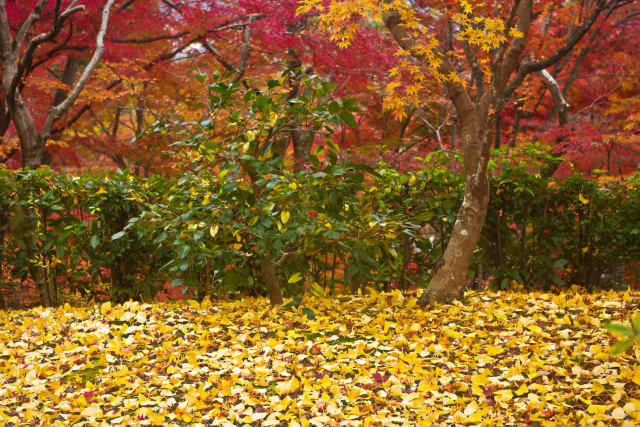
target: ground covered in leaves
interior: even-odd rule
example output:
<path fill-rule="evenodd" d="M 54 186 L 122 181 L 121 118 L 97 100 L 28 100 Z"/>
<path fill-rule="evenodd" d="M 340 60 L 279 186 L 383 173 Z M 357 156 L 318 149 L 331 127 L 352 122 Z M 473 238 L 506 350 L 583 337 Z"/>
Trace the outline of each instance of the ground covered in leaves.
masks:
<path fill-rule="evenodd" d="M 640 293 L 560 294 L 497 293 L 474 296 L 465 303 L 423 311 L 416 308 L 415 299 L 396 293 L 303 301 L 310 311 L 293 308 L 270 309 L 264 300 L 214 303 L 146 304 L 129 303 L 114 307 L 108 304 L 91 308 L 34 309 L 22 312 L 0 312 L 0 422 L 68 425 L 71 421 L 92 425 L 104 422 L 114 425 L 309 425 L 430 425 L 434 424 L 547 425 L 590 423 L 605 425 L 637 425 L 640 420 L 640 351 L 613 357 L 607 352 L 618 341 L 600 326 L 604 321 L 625 322 L 640 300 Z"/>

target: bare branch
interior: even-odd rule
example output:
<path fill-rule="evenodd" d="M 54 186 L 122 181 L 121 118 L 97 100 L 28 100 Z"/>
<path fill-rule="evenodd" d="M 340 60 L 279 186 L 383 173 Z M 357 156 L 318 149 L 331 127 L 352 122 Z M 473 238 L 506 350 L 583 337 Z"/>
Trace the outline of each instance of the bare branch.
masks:
<path fill-rule="evenodd" d="M 210 33 L 215 33 L 230 29 L 239 28 L 243 28 L 255 21 L 265 16 L 261 14 L 251 14 L 249 15 L 244 15 L 237 17 L 232 20 L 226 22 L 210 29 L 206 31 Z M 244 22 L 237 22 L 242 20 L 247 20 Z"/>
<path fill-rule="evenodd" d="M 0 0 L 0 57 L 4 63 L 8 59 L 9 55 L 13 51 L 12 46 L 13 39 L 12 38 L 6 10 L 6 0 Z"/>
<path fill-rule="evenodd" d="M 470 66 L 472 70 L 472 74 L 473 78 L 476 83 L 476 99 L 479 99 L 483 95 L 485 91 L 484 80 L 484 74 L 481 69 L 478 62 L 477 58 L 471 46 L 468 42 L 464 41 L 462 44 L 465 55 Z"/>
<path fill-rule="evenodd" d="M 84 88 L 91 74 L 98 63 L 104 51 L 104 39 L 108 26 L 110 12 L 115 0 L 108 0 L 102 12 L 101 25 L 96 40 L 96 48 L 94 54 L 70 93 L 60 104 L 51 107 L 44 124 L 41 132 L 42 136 L 42 140 L 48 139 L 54 122 L 60 118 L 74 103 Z"/>
<path fill-rule="evenodd" d="M 110 39 L 110 41 L 116 43 L 120 44 L 127 43 L 141 44 L 150 43 L 158 41 L 176 39 L 184 36 L 189 34 L 189 31 L 185 31 L 175 34 L 170 34 L 147 38 L 137 39 L 134 38 L 130 39 Z"/>
<path fill-rule="evenodd" d="M 241 55 L 240 65 L 236 71 L 236 73 L 230 83 L 234 83 L 240 80 L 244 74 L 246 70 L 249 56 L 249 50 L 251 38 L 251 30 L 249 25 L 247 24 L 243 31 L 243 45 Z"/>
<path fill-rule="evenodd" d="M 32 62 L 34 53 L 37 47 L 42 44 L 55 38 L 59 33 L 65 20 L 74 13 L 84 10 L 84 6 L 75 6 L 76 0 L 74 0 L 66 10 L 60 13 L 60 0 L 56 0 L 54 11 L 53 24 L 52 28 L 49 32 L 40 34 L 32 38 L 27 45 L 24 53 L 18 64 L 17 71 L 14 76 L 9 89 L 6 93 L 10 94 L 14 93 L 25 72 Z M 22 43 L 18 43 L 18 49 Z"/>
<path fill-rule="evenodd" d="M 570 105 L 566 100 L 563 95 L 562 91 L 558 83 L 552 75 L 546 70 L 543 70 L 537 73 L 547 81 L 549 89 L 553 97 L 559 116 L 560 125 L 568 124 L 568 117 Z"/>
<path fill-rule="evenodd" d="M 48 1 L 49 0 L 39 0 L 33 10 L 26 19 L 22 23 L 18 29 L 15 39 L 15 44 L 20 47 L 24 42 L 29 31 L 34 23 L 39 19 L 42 12 Z M 56 0 L 56 7 L 59 7 L 60 0 Z"/>
<path fill-rule="evenodd" d="M 203 41 L 203 45 L 207 51 L 216 57 L 216 58 L 227 70 L 232 71 L 236 71 L 235 67 L 230 63 L 224 59 L 220 52 L 215 49 L 207 40 Z"/>

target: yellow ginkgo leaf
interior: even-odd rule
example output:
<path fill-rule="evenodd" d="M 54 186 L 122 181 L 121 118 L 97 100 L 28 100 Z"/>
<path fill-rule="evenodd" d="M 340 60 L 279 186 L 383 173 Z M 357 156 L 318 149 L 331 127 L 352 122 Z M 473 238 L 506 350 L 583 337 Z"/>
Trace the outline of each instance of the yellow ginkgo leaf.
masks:
<path fill-rule="evenodd" d="M 87 407 L 82 410 L 81 415 L 87 417 L 97 417 L 98 415 L 102 415 L 103 412 L 99 405 L 95 404 L 92 405 Z"/>

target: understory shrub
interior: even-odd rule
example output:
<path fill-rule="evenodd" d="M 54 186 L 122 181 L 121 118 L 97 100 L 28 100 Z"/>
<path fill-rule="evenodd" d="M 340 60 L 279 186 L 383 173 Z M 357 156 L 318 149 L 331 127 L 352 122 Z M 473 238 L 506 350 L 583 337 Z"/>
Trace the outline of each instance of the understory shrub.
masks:
<path fill-rule="evenodd" d="M 461 175 L 447 170 L 451 154 L 435 153 L 424 159 L 424 170 L 403 174 L 382 164 L 375 168 L 351 163 L 330 152 L 322 161 L 313 155 L 306 167 L 295 170 L 278 167 L 265 176 L 265 189 L 257 203 L 246 180 L 206 169 L 171 179 L 159 177 L 141 178 L 122 171 L 75 177 L 47 170 L 0 171 L 0 250 L 4 279 L 35 283 L 42 299 L 48 292 L 51 305 L 60 303 L 62 294 L 98 299 L 109 297 L 114 301 L 153 297 L 165 282 L 195 291 L 197 295 L 264 292 L 258 257 L 267 248 L 272 255 L 278 278 L 287 296 L 306 292 L 357 291 L 367 286 L 382 289 L 423 286 L 435 269 L 447 242 L 460 201 Z M 469 277 L 477 278 L 479 270 L 496 287 L 504 287 L 512 280 L 537 289 L 577 284 L 597 288 L 622 286 L 637 280 L 640 251 L 640 217 L 639 175 L 606 186 L 577 174 L 559 180 L 534 172 L 547 155 L 530 147 L 495 163 L 492 181 L 492 203 Z"/>

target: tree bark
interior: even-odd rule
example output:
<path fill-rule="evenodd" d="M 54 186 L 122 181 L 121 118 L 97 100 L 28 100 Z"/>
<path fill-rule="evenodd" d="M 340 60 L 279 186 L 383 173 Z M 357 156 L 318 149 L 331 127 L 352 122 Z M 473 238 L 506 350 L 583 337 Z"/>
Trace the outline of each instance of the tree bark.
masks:
<path fill-rule="evenodd" d="M 268 250 L 264 250 L 260 256 L 261 277 L 266 287 L 268 297 L 271 305 L 275 306 L 283 304 L 283 298 L 278 280 L 276 266 Z"/>
<path fill-rule="evenodd" d="M 448 303 L 462 295 L 466 284 L 467 274 L 478 241 L 480 237 L 488 209 L 489 199 L 488 163 L 491 131 L 480 126 L 479 118 L 474 110 L 471 120 L 471 126 L 463 132 L 463 147 L 467 148 L 464 153 L 466 186 L 465 185 L 463 202 L 458 212 L 457 217 L 450 239 L 443 256 L 441 266 L 419 299 L 419 304 L 423 306 L 430 305 L 436 302 Z M 477 141 L 472 145 L 470 141 Z"/>

